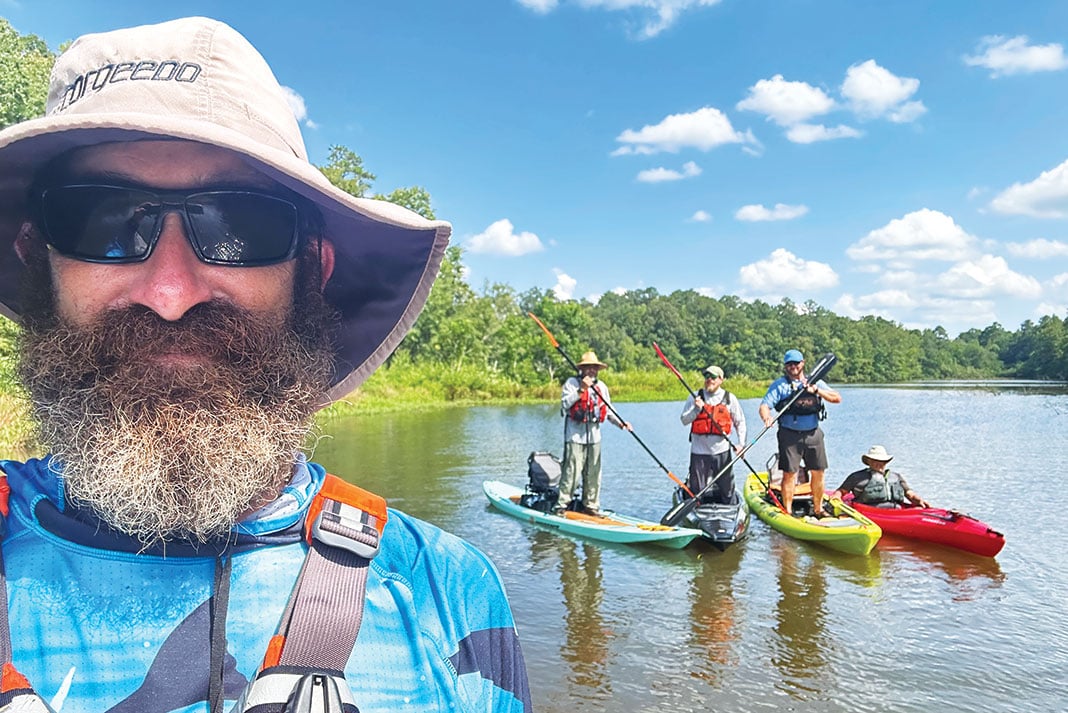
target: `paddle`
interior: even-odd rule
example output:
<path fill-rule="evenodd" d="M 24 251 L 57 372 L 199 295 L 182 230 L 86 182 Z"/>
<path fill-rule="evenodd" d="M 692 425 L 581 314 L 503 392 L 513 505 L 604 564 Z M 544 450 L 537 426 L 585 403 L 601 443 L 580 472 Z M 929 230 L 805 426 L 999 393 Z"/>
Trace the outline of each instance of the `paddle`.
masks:
<path fill-rule="evenodd" d="M 693 493 L 687 488 L 686 484 L 667 468 L 638 436 L 634 431 L 628 431 L 642 447 L 671 479 L 693 497 Z M 566 353 L 562 347 L 549 330 L 531 311 L 527 314 L 534 320 L 547 336 L 550 342 L 576 372 L 580 371 L 577 365 Z M 601 401 L 621 423 L 625 423 L 625 419 L 623 419 L 609 401 L 605 400 L 595 383 L 594 388 Z"/>
<path fill-rule="evenodd" d="M 661 524 L 675 526 L 696 508 L 700 498 L 711 486 L 717 478 L 738 460 L 743 458 L 745 453 L 762 438 L 805 390 L 799 387 L 790 397 L 781 409 L 767 425 L 726 464 L 694 498 L 682 501 L 666 513 L 661 520 Z M 806 379 L 806 383 L 813 384 L 822 379 L 836 362 L 838 358 L 832 353 L 827 353 L 815 366 Z"/>

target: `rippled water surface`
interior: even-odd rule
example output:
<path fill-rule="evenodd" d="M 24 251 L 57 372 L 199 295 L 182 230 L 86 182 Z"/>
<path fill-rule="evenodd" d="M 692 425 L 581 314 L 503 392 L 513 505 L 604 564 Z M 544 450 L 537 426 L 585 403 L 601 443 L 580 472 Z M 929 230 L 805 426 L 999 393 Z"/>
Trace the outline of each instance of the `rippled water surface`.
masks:
<path fill-rule="evenodd" d="M 722 552 L 697 542 L 681 552 L 603 544 L 560 536 L 492 510 L 481 491 L 482 480 L 499 479 L 522 486 L 530 450 L 549 450 L 561 456 L 562 423 L 556 405 L 476 408 L 334 421 L 315 455 L 328 468 L 388 497 L 392 505 L 467 538 L 490 555 L 504 578 L 517 620 L 537 711 L 932 711 L 1068 711 L 1064 680 L 1068 672 L 1068 564 L 1066 465 L 1068 458 L 1068 394 L 1054 389 L 924 388 L 844 388 L 826 423 L 831 486 L 860 465 L 859 455 L 875 442 L 884 444 L 916 490 L 935 504 L 968 512 L 1007 534 L 1006 548 L 993 560 L 934 546 L 884 538 L 870 556 L 844 555 L 788 539 L 754 519 L 749 540 Z M 656 520 L 670 507 L 671 481 L 630 435 L 609 427 L 604 442 L 603 506 Z M 687 431 L 679 424 L 680 401 L 616 405 L 647 446 L 676 474 L 685 474 L 688 456 Z M 771 431 L 746 456 L 755 466 L 775 450 Z M 752 439 L 763 428 L 756 415 L 757 400 L 743 401 Z"/>

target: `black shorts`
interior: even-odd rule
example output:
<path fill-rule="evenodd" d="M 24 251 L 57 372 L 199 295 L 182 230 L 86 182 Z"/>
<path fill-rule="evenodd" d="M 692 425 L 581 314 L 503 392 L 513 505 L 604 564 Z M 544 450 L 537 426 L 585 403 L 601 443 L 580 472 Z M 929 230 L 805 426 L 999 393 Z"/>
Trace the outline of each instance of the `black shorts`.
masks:
<path fill-rule="evenodd" d="M 778 442 L 779 468 L 784 472 L 797 473 L 803 457 L 807 470 L 826 470 L 828 463 L 824 443 L 824 436 L 822 430 L 818 428 L 808 431 L 796 431 L 784 428 L 778 429 Z"/>

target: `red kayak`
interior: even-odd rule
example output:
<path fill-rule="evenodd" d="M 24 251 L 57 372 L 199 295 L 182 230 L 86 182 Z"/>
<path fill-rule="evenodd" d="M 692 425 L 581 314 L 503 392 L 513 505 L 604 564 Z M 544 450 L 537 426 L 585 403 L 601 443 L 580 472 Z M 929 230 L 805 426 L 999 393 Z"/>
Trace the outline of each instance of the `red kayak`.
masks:
<path fill-rule="evenodd" d="M 897 508 L 881 508 L 855 503 L 849 497 L 846 502 L 880 526 L 884 533 L 945 545 L 992 558 L 999 553 L 1005 544 L 1004 535 L 971 516 L 955 511 L 938 508 L 922 508 L 908 504 Z"/>

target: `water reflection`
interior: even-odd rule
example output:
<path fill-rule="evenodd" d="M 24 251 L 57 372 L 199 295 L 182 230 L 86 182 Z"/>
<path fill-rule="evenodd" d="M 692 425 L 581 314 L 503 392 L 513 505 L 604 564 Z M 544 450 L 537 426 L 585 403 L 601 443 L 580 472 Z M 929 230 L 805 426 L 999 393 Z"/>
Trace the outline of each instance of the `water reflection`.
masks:
<path fill-rule="evenodd" d="M 952 601 L 963 602 L 976 600 L 990 590 L 1000 588 L 1006 579 L 997 559 L 921 542 L 891 535 L 884 535 L 878 544 L 877 552 L 888 558 L 893 558 L 897 569 L 904 570 L 915 570 L 923 574 L 939 576 L 949 587 Z"/>
<path fill-rule="evenodd" d="M 732 547 L 721 553 L 710 553 L 701 557 L 698 570 L 691 584 L 690 593 L 691 611 L 690 616 L 692 625 L 689 649 L 704 652 L 706 657 L 696 665 L 692 675 L 718 687 L 729 673 L 735 662 L 735 647 L 740 635 L 740 602 L 734 593 L 734 582 L 742 557 L 742 547 Z"/>
<path fill-rule="evenodd" d="M 536 562 L 555 557 L 565 609 L 564 618 L 564 638 L 560 650 L 561 659 L 571 668 L 567 679 L 581 697 L 603 700 L 611 696 L 612 688 L 607 672 L 607 664 L 614 637 L 603 616 L 604 591 L 601 547 L 539 530 L 530 532 L 532 556 Z"/>
<path fill-rule="evenodd" d="M 804 700 L 810 699 L 810 694 L 819 691 L 819 681 L 827 672 L 834 651 L 834 640 L 824 632 L 829 614 L 827 604 L 827 560 L 820 557 L 812 557 L 793 541 L 775 537 L 772 545 L 773 557 L 778 566 L 778 583 L 780 595 L 775 611 L 776 629 L 778 641 L 774 643 L 771 660 L 782 676 L 778 687 L 793 697 Z"/>

